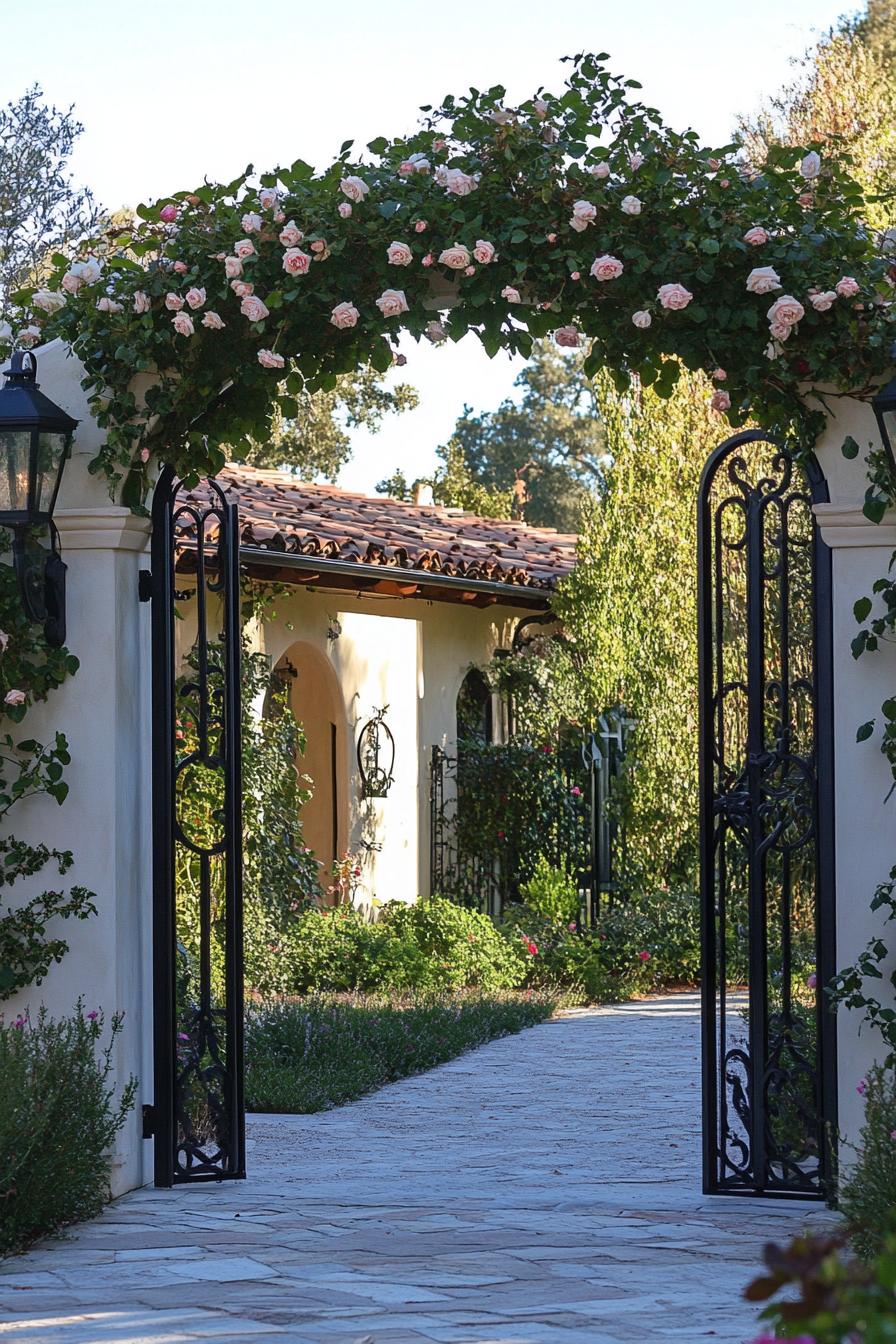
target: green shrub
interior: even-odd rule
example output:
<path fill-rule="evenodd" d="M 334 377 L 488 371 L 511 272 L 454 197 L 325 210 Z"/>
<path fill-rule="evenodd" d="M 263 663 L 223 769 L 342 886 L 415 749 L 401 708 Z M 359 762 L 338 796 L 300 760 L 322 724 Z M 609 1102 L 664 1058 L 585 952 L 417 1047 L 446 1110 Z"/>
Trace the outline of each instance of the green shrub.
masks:
<path fill-rule="evenodd" d="M 604 909 L 596 925 L 599 934 L 604 934 L 608 967 L 615 975 L 633 980 L 633 987 L 642 990 L 672 985 L 694 984 L 699 981 L 701 968 L 700 907 L 698 894 L 686 887 L 626 893 Z"/>
<path fill-rule="evenodd" d="M 272 1112 L 311 1113 L 346 1103 L 377 1087 L 436 1066 L 489 1041 L 544 1021 L 553 1011 L 554 1003 L 550 995 L 471 992 L 434 993 L 416 997 L 391 996 L 332 998 L 314 996 L 301 1002 L 274 1001 L 249 1007 L 246 1028 L 246 1094 L 248 1109 Z"/>
<path fill-rule="evenodd" d="M 110 1038 L 104 1048 L 99 1046 L 103 1028 L 102 1013 L 84 1013 L 80 1000 L 73 1016 L 53 1021 L 42 1011 L 34 1024 L 24 1016 L 7 1025 L 0 1020 L 0 1254 L 19 1250 L 32 1241 L 70 1223 L 97 1214 L 109 1197 L 110 1147 L 133 1103 L 136 1084 L 132 1078 L 117 1100 L 109 1082 L 114 1042 L 121 1028 L 121 1017 L 112 1018 Z"/>
<path fill-rule="evenodd" d="M 866 1260 L 881 1252 L 886 1236 L 896 1230 L 896 1070 L 873 1067 L 859 1085 L 864 1090 L 865 1114 L 855 1164 L 850 1167 L 838 1190 L 838 1204 L 847 1221 L 855 1250 Z"/>
<path fill-rule="evenodd" d="M 419 988 L 450 988 L 473 987 L 489 990 L 512 988 L 522 984 L 525 973 L 525 954 L 521 948 L 507 942 L 489 916 L 435 896 L 409 905 L 395 902 L 385 907 L 380 926 L 416 948 L 420 961 L 419 977 L 412 983 Z"/>
<path fill-rule="evenodd" d="M 531 910 L 548 921 L 563 924 L 579 920 L 580 902 L 576 881 L 566 868 L 552 866 L 544 855 L 539 855 L 530 880 L 522 885 L 521 892 L 524 904 Z"/>
<path fill-rule="evenodd" d="M 296 917 L 283 937 L 281 952 L 290 994 L 304 994 L 316 991 L 368 991 L 387 988 L 406 989 L 426 979 L 425 960 L 415 944 L 381 922 L 371 923 L 352 907 L 310 909 Z"/>
<path fill-rule="evenodd" d="M 765 1251 L 765 1271 L 745 1290 L 748 1301 L 767 1302 L 783 1293 L 783 1300 L 771 1301 L 760 1317 L 771 1329 L 757 1336 L 751 1344 L 770 1344 L 789 1339 L 802 1344 L 896 1344 L 896 1236 L 890 1237 L 870 1266 L 848 1255 L 840 1237 L 800 1235 L 786 1247 L 768 1245 Z"/>

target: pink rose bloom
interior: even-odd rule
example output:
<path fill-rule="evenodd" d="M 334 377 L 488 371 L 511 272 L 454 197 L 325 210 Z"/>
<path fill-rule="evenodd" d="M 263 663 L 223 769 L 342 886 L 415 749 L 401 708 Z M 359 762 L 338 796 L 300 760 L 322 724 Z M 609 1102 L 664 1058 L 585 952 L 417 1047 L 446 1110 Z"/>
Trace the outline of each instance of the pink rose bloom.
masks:
<path fill-rule="evenodd" d="M 638 328 L 643 330 L 649 328 L 652 324 L 652 316 L 648 310 L 639 310 L 632 314 L 632 323 Z"/>
<path fill-rule="evenodd" d="M 346 329 L 354 327 L 357 323 L 360 315 L 359 311 L 351 302 L 342 302 L 333 309 L 330 318 L 331 324 L 340 329 Z"/>
<path fill-rule="evenodd" d="M 84 282 L 81 276 L 75 272 L 69 271 L 62 276 L 61 283 L 61 288 L 68 293 L 74 295 L 78 293 Z"/>
<path fill-rule="evenodd" d="M 410 265 L 413 259 L 413 255 L 410 248 L 404 242 L 393 241 L 388 245 L 387 252 L 387 257 L 389 264 L 393 265 L 404 266 Z"/>
<path fill-rule="evenodd" d="M 586 200 L 578 200 L 573 203 L 572 212 L 573 219 L 579 222 L 583 227 L 588 225 L 594 223 L 597 215 L 597 206 Z"/>
<path fill-rule="evenodd" d="M 578 281 L 581 277 L 581 273 L 578 271 L 572 271 L 569 278 L 573 281 Z"/>
<path fill-rule="evenodd" d="M 837 294 L 835 290 L 831 290 L 814 294 L 810 299 L 811 305 L 815 311 L 822 312 L 828 311 L 832 307 L 836 300 Z"/>
<path fill-rule="evenodd" d="M 749 274 L 746 281 L 746 291 L 761 295 L 782 288 L 780 278 L 772 266 L 754 268 Z"/>
<path fill-rule="evenodd" d="M 434 258 L 432 253 L 428 253 L 422 258 L 421 263 L 422 266 L 428 268 L 433 264 Z"/>
<path fill-rule="evenodd" d="M 716 157 L 710 157 L 707 162 L 708 169 L 712 172 L 716 172 L 722 167 L 722 161 Z"/>
<path fill-rule="evenodd" d="M 539 119 L 543 120 L 547 114 L 548 109 L 548 105 L 546 101 L 537 97 L 533 102 L 533 109 L 536 115 Z"/>
<path fill-rule="evenodd" d="M 439 344 L 443 342 L 448 338 L 449 332 L 442 322 L 435 320 L 428 322 L 423 333 L 432 344 Z"/>
<path fill-rule="evenodd" d="M 407 300 L 403 291 L 388 288 L 376 301 L 377 306 L 384 317 L 393 317 L 409 311 Z"/>
<path fill-rule="evenodd" d="M 775 302 L 768 311 L 767 315 L 769 322 L 773 325 L 783 325 L 792 326 L 801 320 L 805 314 L 804 306 L 794 297 L 789 295 L 784 295 Z"/>
<path fill-rule="evenodd" d="M 792 333 L 793 329 L 789 324 L 783 323 L 772 323 L 770 326 L 770 333 L 774 340 L 779 341 L 786 341 Z"/>
<path fill-rule="evenodd" d="M 845 298 L 854 297 L 859 291 L 860 287 L 857 281 L 853 277 L 847 276 L 843 276 L 837 283 L 835 287 L 836 293 L 841 297 Z"/>
<path fill-rule="evenodd" d="M 117 314 L 123 312 L 123 306 L 107 296 L 103 296 L 97 302 L 96 307 L 97 311 L 104 312 L 108 314 Z"/>
<path fill-rule="evenodd" d="M 270 369 L 283 369 L 285 361 L 283 356 L 266 349 L 263 349 L 258 351 L 257 358 L 258 362 L 264 367 Z"/>
<path fill-rule="evenodd" d="M 814 203 L 814 198 L 811 192 L 806 192 L 798 195 L 798 203 L 802 206 L 807 208 L 812 206 Z"/>
<path fill-rule="evenodd" d="M 713 371 L 711 376 L 713 380 L 721 382 L 727 380 L 727 374 L 726 370 L 720 367 L 718 367 Z"/>
<path fill-rule="evenodd" d="M 453 269 L 462 270 L 469 266 L 471 258 L 470 253 L 467 248 L 456 243 L 453 247 L 443 250 L 438 259 L 439 263 Z"/>
<path fill-rule="evenodd" d="M 766 229 L 760 226 L 755 226 L 748 230 L 743 237 L 743 241 L 749 245 L 754 246 L 761 246 L 768 242 L 770 236 Z"/>
<path fill-rule="evenodd" d="M 645 963 L 651 959 L 651 954 L 647 951 L 641 951 L 638 955 L 640 960 Z"/>
<path fill-rule="evenodd" d="M 806 180 L 811 181 L 818 177 L 821 171 L 821 159 L 819 155 L 816 151 L 810 151 L 802 160 L 800 167 L 801 174 Z"/>
<path fill-rule="evenodd" d="M 405 160 L 400 163 L 398 171 L 401 176 L 410 176 L 415 172 L 414 165 L 410 160 Z"/>
<path fill-rule="evenodd" d="M 639 198 L 633 195 L 627 195 L 621 200 L 620 207 L 622 212 L 630 216 L 636 216 L 641 213 L 642 203 Z"/>
<path fill-rule="evenodd" d="M 192 336 L 194 333 L 194 326 L 192 318 L 186 312 L 178 312 L 171 321 L 175 331 L 182 336 Z"/>
<path fill-rule="evenodd" d="M 261 216 L 254 212 L 248 212 L 242 216 L 241 223 L 241 227 L 245 233 L 257 232 L 261 230 L 263 226 L 263 220 Z"/>
<path fill-rule="evenodd" d="M 415 223 L 414 228 L 416 233 L 421 233 L 427 229 L 428 225 L 426 220 L 418 219 Z"/>
<path fill-rule="evenodd" d="M 203 306 L 206 301 L 206 292 L 205 288 L 193 287 L 186 294 L 186 302 L 189 307 L 194 310 Z"/>
<path fill-rule="evenodd" d="M 730 408 L 731 404 L 731 399 L 729 393 L 723 390 L 717 390 L 712 395 L 710 404 L 712 409 L 721 413 L 727 412 Z"/>
<path fill-rule="evenodd" d="M 17 689 L 12 689 L 5 695 L 4 700 L 7 705 L 14 706 L 18 706 L 24 703 L 26 699 L 26 693 Z"/>
<path fill-rule="evenodd" d="M 554 338 L 558 346 L 568 348 L 578 348 L 580 344 L 580 335 L 577 329 L 572 325 L 566 325 L 566 326 L 556 329 L 554 333 Z"/>
<path fill-rule="evenodd" d="M 298 228 L 294 221 L 290 220 L 279 234 L 279 241 L 286 247 L 290 247 L 298 245 L 303 240 L 303 233 Z"/>
<path fill-rule="evenodd" d="M 254 293 L 254 285 L 244 281 L 235 279 L 231 281 L 230 287 L 238 298 L 242 299 Z"/>
<path fill-rule="evenodd" d="M 312 253 L 316 254 L 317 259 L 324 259 L 324 257 L 329 255 L 329 249 L 325 240 L 318 239 L 310 243 L 310 249 Z"/>
<path fill-rule="evenodd" d="M 606 179 L 610 174 L 610 168 L 608 163 L 602 161 L 591 167 L 591 172 L 593 176 L 599 179 Z"/>
<path fill-rule="evenodd" d="M 475 275 L 475 267 L 471 264 L 464 269 L 464 274 L 469 277 Z"/>
<path fill-rule="evenodd" d="M 202 321 L 202 325 L 207 328 L 215 330 L 219 330 L 225 328 L 225 323 L 217 313 L 213 311 L 208 311 L 203 316 Z"/>
<path fill-rule="evenodd" d="M 445 185 L 450 193 L 465 197 L 478 187 L 478 177 L 466 174 L 458 169 L 447 169 L 445 173 Z"/>
<path fill-rule="evenodd" d="M 478 239 L 473 250 L 473 257 L 479 264 L 488 264 L 494 261 L 496 254 L 495 247 L 490 241 Z"/>
<path fill-rule="evenodd" d="M 173 268 L 174 272 L 181 275 L 186 273 L 188 269 L 187 264 L 181 260 L 178 260 L 173 263 Z"/>
<path fill-rule="evenodd" d="M 237 258 L 244 259 L 254 254 L 256 250 L 254 245 L 250 239 L 240 239 L 234 245 L 233 251 Z"/>
<path fill-rule="evenodd" d="M 259 200 L 260 204 L 263 209 L 273 209 L 276 205 L 279 199 L 279 192 L 274 188 L 263 188 L 259 193 Z"/>
<path fill-rule="evenodd" d="M 552 244 L 556 243 L 557 239 L 557 233 L 550 233 L 546 235 L 546 239 L 548 243 Z"/>
<path fill-rule="evenodd" d="M 521 297 L 519 291 L 515 288 L 508 285 L 503 288 L 500 296 L 510 303 L 517 303 L 521 302 Z"/>
<path fill-rule="evenodd" d="M 353 210 L 352 204 L 348 201 L 341 201 L 337 208 L 337 213 L 341 218 L 346 219 L 352 216 Z"/>
<path fill-rule="evenodd" d="M 683 309 L 691 302 L 694 295 L 679 283 L 669 283 L 661 286 L 657 295 L 658 300 L 663 308 L 675 311 Z"/>
<path fill-rule="evenodd" d="M 259 297 L 252 295 L 244 297 L 241 303 L 241 312 L 246 318 L 252 322 L 262 321 L 269 316 L 269 310 Z"/>
<path fill-rule="evenodd" d="M 359 176 L 348 176 L 340 181 L 340 188 L 344 195 L 350 200 L 356 203 L 361 202 L 369 192 L 369 187 Z"/>
<path fill-rule="evenodd" d="M 433 152 L 443 152 L 447 147 L 447 140 L 443 138 L 436 138 L 433 142 Z"/>
<path fill-rule="evenodd" d="M 303 275 L 307 273 L 311 264 L 311 256 L 297 247 L 285 249 L 282 261 L 283 269 L 288 273 L 294 275 Z"/>
<path fill-rule="evenodd" d="M 150 311 L 151 303 L 148 295 L 143 291 L 138 290 L 134 292 L 133 301 L 133 310 L 135 314 L 143 314 Z"/>
<path fill-rule="evenodd" d="M 629 165 L 632 171 L 637 171 L 644 162 L 644 155 L 639 151 L 635 151 L 629 155 Z"/>
<path fill-rule="evenodd" d="M 862 1078 L 858 1084 L 856 1090 L 860 1096 L 864 1096 L 867 1090 L 868 1083 L 866 1078 Z M 7 701 L 9 702 L 9 697 L 7 697 Z"/>
<path fill-rule="evenodd" d="M 609 254 L 605 254 L 595 259 L 589 273 L 599 281 L 609 281 L 617 278 L 623 273 L 624 267 L 620 260 Z"/>
<path fill-rule="evenodd" d="M 234 279 L 243 275 L 243 267 L 242 262 L 237 256 L 227 256 L 224 261 L 225 275 L 227 279 Z"/>
<path fill-rule="evenodd" d="M 165 306 L 171 311 L 176 312 L 181 310 L 184 305 L 184 301 L 179 295 L 174 292 L 170 292 L 166 295 L 165 302 Z"/>
<path fill-rule="evenodd" d="M 159 212 L 159 217 L 162 222 L 167 223 L 173 223 L 177 218 L 178 211 L 176 205 L 172 204 L 166 204 Z"/>

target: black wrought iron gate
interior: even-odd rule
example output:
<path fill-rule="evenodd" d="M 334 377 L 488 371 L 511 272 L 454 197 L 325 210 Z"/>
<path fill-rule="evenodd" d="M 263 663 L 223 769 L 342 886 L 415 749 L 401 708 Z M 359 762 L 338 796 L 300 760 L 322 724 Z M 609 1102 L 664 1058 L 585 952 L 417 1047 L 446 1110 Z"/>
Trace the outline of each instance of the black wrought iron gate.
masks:
<path fill-rule="evenodd" d="M 156 486 L 152 515 L 151 575 L 147 587 L 152 604 L 153 701 L 153 830 L 154 1100 L 146 1124 L 155 1141 L 155 1184 L 160 1185 L 245 1176 L 243 1077 L 243 986 L 239 535 L 237 510 L 213 479 L 192 493 L 165 467 Z M 189 653 L 175 649 L 176 623 L 184 634 Z M 187 561 L 196 574 L 178 572 L 177 557 Z"/>
<path fill-rule="evenodd" d="M 836 1100 L 834 1019 L 824 1004 L 823 987 L 834 971 L 833 757 L 831 671 L 830 556 L 817 531 L 811 504 L 828 496 L 815 460 L 802 465 L 768 434 L 749 431 L 731 437 L 710 456 L 700 485 L 698 525 L 700 696 L 701 877 L 703 917 L 704 1186 L 707 1192 L 822 1197 L 830 1176 L 829 1126 L 834 1122 Z"/>

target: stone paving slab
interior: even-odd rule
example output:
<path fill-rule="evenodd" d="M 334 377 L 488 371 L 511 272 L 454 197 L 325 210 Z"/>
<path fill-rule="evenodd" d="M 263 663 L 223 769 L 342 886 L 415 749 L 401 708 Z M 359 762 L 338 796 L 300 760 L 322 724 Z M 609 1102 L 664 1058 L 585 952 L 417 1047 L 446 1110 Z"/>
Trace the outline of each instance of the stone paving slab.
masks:
<path fill-rule="evenodd" d="M 250 1116 L 249 1180 L 170 1191 L 141 1190 L 119 1200 L 99 1218 L 0 1266 L 0 1339 L 7 1344 L 181 1344 L 204 1339 L 230 1344 L 267 1339 L 298 1344 L 623 1344 L 664 1340 L 677 1344 L 743 1344 L 757 1333 L 754 1313 L 740 1298 L 765 1242 L 831 1219 L 817 1204 L 704 1197 L 700 1192 L 699 1003 L 695 995 L 672 995 L 650 1001 L 568 1014 L 321 1116 Z"/>

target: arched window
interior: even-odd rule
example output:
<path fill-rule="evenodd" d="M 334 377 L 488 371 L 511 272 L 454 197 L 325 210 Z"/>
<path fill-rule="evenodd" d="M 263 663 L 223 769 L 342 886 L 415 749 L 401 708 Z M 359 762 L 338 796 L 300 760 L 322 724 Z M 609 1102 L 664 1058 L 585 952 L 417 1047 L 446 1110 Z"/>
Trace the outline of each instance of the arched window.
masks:
<path fill-rule="evenodd" d="M 472 667 L 464 679 L 457 696 L 456 709 L 456 739 L 458 743 L 465 741 L 477 742 L 485 744 L 494 741 L 493 702 L 492 693 L 482 672 Z"/>

